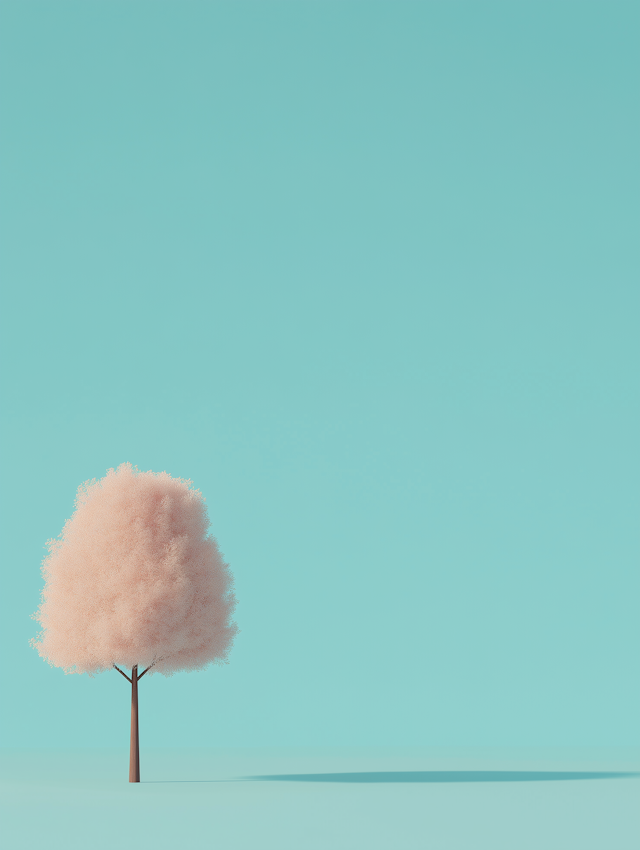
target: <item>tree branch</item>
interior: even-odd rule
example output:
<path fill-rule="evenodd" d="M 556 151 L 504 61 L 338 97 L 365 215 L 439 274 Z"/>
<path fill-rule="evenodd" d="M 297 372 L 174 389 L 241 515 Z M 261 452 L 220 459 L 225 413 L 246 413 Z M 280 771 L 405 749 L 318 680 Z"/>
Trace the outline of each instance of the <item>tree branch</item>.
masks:
<path fill-rule="evenodd" d="M 131 678 L 118 667 L 114 663 L 113 667 L 125 677 L 129 682 L 129 683 L 133 683 L 132 682 Z"/>
<path fill-rule="evenodd" d="M 148 667 L 137 677 L 138 681 L 144 676 L 146 672 L 152 668 L 156 663 L 156 661 L 155 661 Z"/>

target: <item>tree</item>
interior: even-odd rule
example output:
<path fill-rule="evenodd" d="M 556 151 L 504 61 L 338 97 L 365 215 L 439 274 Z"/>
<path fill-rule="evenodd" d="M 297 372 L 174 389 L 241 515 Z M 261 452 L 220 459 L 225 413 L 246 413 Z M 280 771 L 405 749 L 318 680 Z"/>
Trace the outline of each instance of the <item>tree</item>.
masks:
<path fill-rule="evenodd" d="M 208 536 L 209 520 L 203 495 L 191 487 L 192 482 L 161 473 L 144 472 L 126 463 L 108 471 L 104 479 L 87 481 L 78 488 L 74 511 L 58 538 L 47 541 L 48 554 L 41 565 L 45 583 L 38 611 L 32 616 L 43 629 L 30 643 L 51 666 L 63 667 L 66 673 L 98 673 L 115 669 L 131 683 L 132 696 L 129 782 L 139 782 L 138 683 L 144 675 L 157 672 L 169 677 L 179 670 L 201 670 L 211 664 L 225 664 L 238 628 L 230 619 L 236 605 L 231 574 L 213 537 Z M 122 668 L 131 668 L 130 677 Z"/>

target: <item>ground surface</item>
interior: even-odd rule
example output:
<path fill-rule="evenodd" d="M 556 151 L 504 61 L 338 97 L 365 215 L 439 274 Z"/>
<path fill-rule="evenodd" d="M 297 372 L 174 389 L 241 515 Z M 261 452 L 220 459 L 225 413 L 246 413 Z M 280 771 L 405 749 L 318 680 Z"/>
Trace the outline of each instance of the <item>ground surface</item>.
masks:
<path fill-rule="evenodd" d="M 0 759 L 2 846 L 14 850 L 45 848 L 108 850 L 188 848 L 219 848 L 223 850 L 326 850 L 430 848 L 447 850 L 636 850 L 640 847 L 640 765 L 637 751 L 537 751 L 335 750 L 264 750 L 142 751 L 142 783 L 129 785 L 127 751 L 3 751 Z"/>

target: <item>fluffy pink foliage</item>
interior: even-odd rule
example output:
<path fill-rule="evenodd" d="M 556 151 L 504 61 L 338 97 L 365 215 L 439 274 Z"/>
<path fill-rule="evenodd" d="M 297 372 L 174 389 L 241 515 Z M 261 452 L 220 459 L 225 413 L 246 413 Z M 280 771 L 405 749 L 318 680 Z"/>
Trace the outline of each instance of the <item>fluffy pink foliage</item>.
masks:
<path fill-rule="evenodd" d="M 153 671 L 169 675 L 179 670 L 199 670 L 212 663 L 225 664 L 238 627 L 229 620 L 236 605 L 232 577 L 214 538 L 208 536 L 209 521 L 203 496 L 186 481 L 164 473 L 142 472 L 127 463 L 109 471 L 103 479 L 87 481 L 78 488 L 74 513 L 57 539 L 47 541 L 49 553 L 41 565 L 45 583 L 40 607 L 34 616 L 43 630 L 31 643 L 44 659 L 70 673 L 97 673 L 118 666 L 143 668 L 154 663 Z"/>

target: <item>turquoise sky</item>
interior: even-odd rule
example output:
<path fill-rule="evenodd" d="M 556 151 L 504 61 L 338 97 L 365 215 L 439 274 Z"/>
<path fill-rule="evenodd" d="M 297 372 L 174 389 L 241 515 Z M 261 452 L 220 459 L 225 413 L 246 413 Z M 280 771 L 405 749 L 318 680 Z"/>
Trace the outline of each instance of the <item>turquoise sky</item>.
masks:
<path fill-rule="evenodd" d="M 0 8 L 0 270 L 2 277 L 2 576 L 0 623 L 3 679 L 13 695 L 1 705 L 0 744 L 22 746 L 127 746 L 128 686 L 116 672 L 90 680 L 49 668 L 30 647 L 45 541 L 61 532 L 80 483 L 124 462 L 190 479 L 207 497 L 213 531 L 236 576 L 239 635 L 228 667 L 170 678 L 147 677 L 141 687 L 141 744 L 149 746 L 454 746 L 640 745 L 639 335 L 640 67 L 638 3 L 593 2 L 83 2 L 4 2 Z"/>

